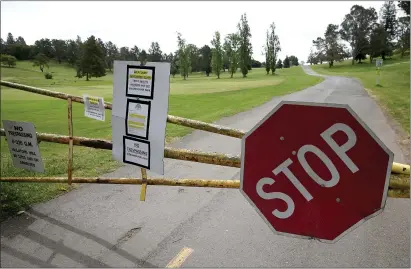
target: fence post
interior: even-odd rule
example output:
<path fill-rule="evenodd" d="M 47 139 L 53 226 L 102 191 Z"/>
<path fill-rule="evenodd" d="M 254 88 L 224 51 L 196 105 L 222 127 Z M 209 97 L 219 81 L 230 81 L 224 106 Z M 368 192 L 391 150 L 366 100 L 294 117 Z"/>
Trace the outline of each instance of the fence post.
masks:
<path fill-rule="evenodd" d="M 71 185 L 72 183 L 72 175 L 73 155 L 73 131 L 72 112 L 72 102 L 71 98 L 68 98 L 68 122 L 69 140 L 69 144 L 68 163 L 68 184 Z"/>

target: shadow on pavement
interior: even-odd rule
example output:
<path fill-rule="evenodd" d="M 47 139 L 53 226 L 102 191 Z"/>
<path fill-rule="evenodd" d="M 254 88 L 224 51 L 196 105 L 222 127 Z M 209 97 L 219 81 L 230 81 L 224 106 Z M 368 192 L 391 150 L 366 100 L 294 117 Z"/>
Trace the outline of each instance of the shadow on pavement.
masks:
<path fill-rule="evenodd" d="M 119 249 L 116 245 L 109 242 L 90 233 L 86 232 L 34 210 L 31 210 L 22 216 L 10 220 L 13 225 L 8 225 L 8 229 L 2 229 L 1 236 L 10 240 L 19 235 L 45 247 L 53 251 L 52 255 L 45 261 L 4 244 L 2 239 L 1 251 L 16 258 L 29 263 L 35 266 L 51 268 L 57 266 L 50 263 L 57 254 L 61 254 L 86 267 L 103 268 L 111 267 L 110 266 L 99 260 L 86 255 L 78 251 L 64 245 L 62 239 L 58 241 L 52 240 L 37 232 L 29 229 L 29 226 L 39 219 L 47 222 L 79 235 L 95 242 L 106 248 L 106 250 L 117 254 L 125 259 L 129 260 L 137 267 L 154 268 L 158 268 L 158 267 L 134 256 L 126 251 Z"/>

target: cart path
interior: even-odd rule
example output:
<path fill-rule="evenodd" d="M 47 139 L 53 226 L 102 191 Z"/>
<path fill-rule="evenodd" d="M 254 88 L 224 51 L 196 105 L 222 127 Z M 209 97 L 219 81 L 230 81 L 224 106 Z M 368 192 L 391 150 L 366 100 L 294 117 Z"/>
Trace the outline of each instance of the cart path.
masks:
<path fill-rule="evenodd" d="M 385 212 L 368 221 L 335 244 L 331 245 L 317 242 L 273 235 L 265 223 L 237 190 L 148 186 L 145 203 L 139 201 L 140 186 L 100 185 L 83 185 L 82 187 L 46 203 L 35 206 L 25 214 L 1 223 L 1 267 L 165 267 L 185 247 L 193 250 L 178 258 L 184 261 L 182 267 L 362 267 L 410 267 L 410 207 L 409 199 L 388 199 Z M 397 138 L 379 107 L 355 79 L 336 77 L 327 77 L 323 82 L 307 89 L 286 96 L 274 98 L 266 104 L 243 113 L 221 119 L 216 123 L 245 130 L 250 129 L 282 100 L 343 103 L 349 104 L 380 138 L 395 154 L 395 161 L 404 163 L 404 157 L 396 142 Z M 239 179 L 239 169 L 165 159 L 165 177 L 179 178 Z M 240 154 L 240 140 L 200 131 L 196 131 L 169 146 L 175 147 L 234 154 Z M 139 177 L 139 168 L 126 165 L 105 177 Z M 317 75 L 307 66 L 303 66 L 304 70 L 311 75 Z"/>

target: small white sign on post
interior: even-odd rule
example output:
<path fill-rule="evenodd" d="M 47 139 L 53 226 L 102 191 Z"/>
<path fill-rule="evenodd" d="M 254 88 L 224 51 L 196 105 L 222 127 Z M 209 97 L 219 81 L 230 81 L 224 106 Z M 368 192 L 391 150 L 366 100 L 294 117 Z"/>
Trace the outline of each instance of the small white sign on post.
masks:
<path fill-rule="evenodd" d="M 40 153 L 37 138 L 35 127 L 33 123 L 26 122 L 22 122 L 3 120 L 3 123 L 10 153 L 15 167 L 20 168 L 31 171 L 40 172 L 44 172 L 44 167 Z"/>
<path fill-rule="evenodd" d="M 96 97 L 85 95 L 83 95 L 85 116 L 94 119 L 102 121 L 105 121 L 105 116 L 104 99 L 101 97 Z"/>
<path fill-rule="evenodd" d="M 376 62 L 376 67 L 381 67 L 383 63 L 383 60 L 381 59 L 377 59 Z"/>
<path fill-rule="evenodd" d="M 164 174 L 164 154 L 166 125 L 168 110 L 168 101 L 170 86 L 170 63 L 149 62 L 144 65 L 134 61 L 114 61 L 113 97 L 112 118 L 112 136 L 113 146 L 112 153 L 115 160 L 141 167 L 162 175 Z"/>

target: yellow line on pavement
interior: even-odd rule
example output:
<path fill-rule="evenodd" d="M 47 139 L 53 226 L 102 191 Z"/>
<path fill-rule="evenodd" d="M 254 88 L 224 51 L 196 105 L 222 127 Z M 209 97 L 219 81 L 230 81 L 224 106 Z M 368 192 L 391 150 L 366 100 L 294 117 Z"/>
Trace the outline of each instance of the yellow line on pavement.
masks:
<path fill-rule="evenodd" d="M 167 265 L 166 268 L 179 268 L 184 262 L 191 254 L 194 250 L 189 248 L 184 247 Z"/>

